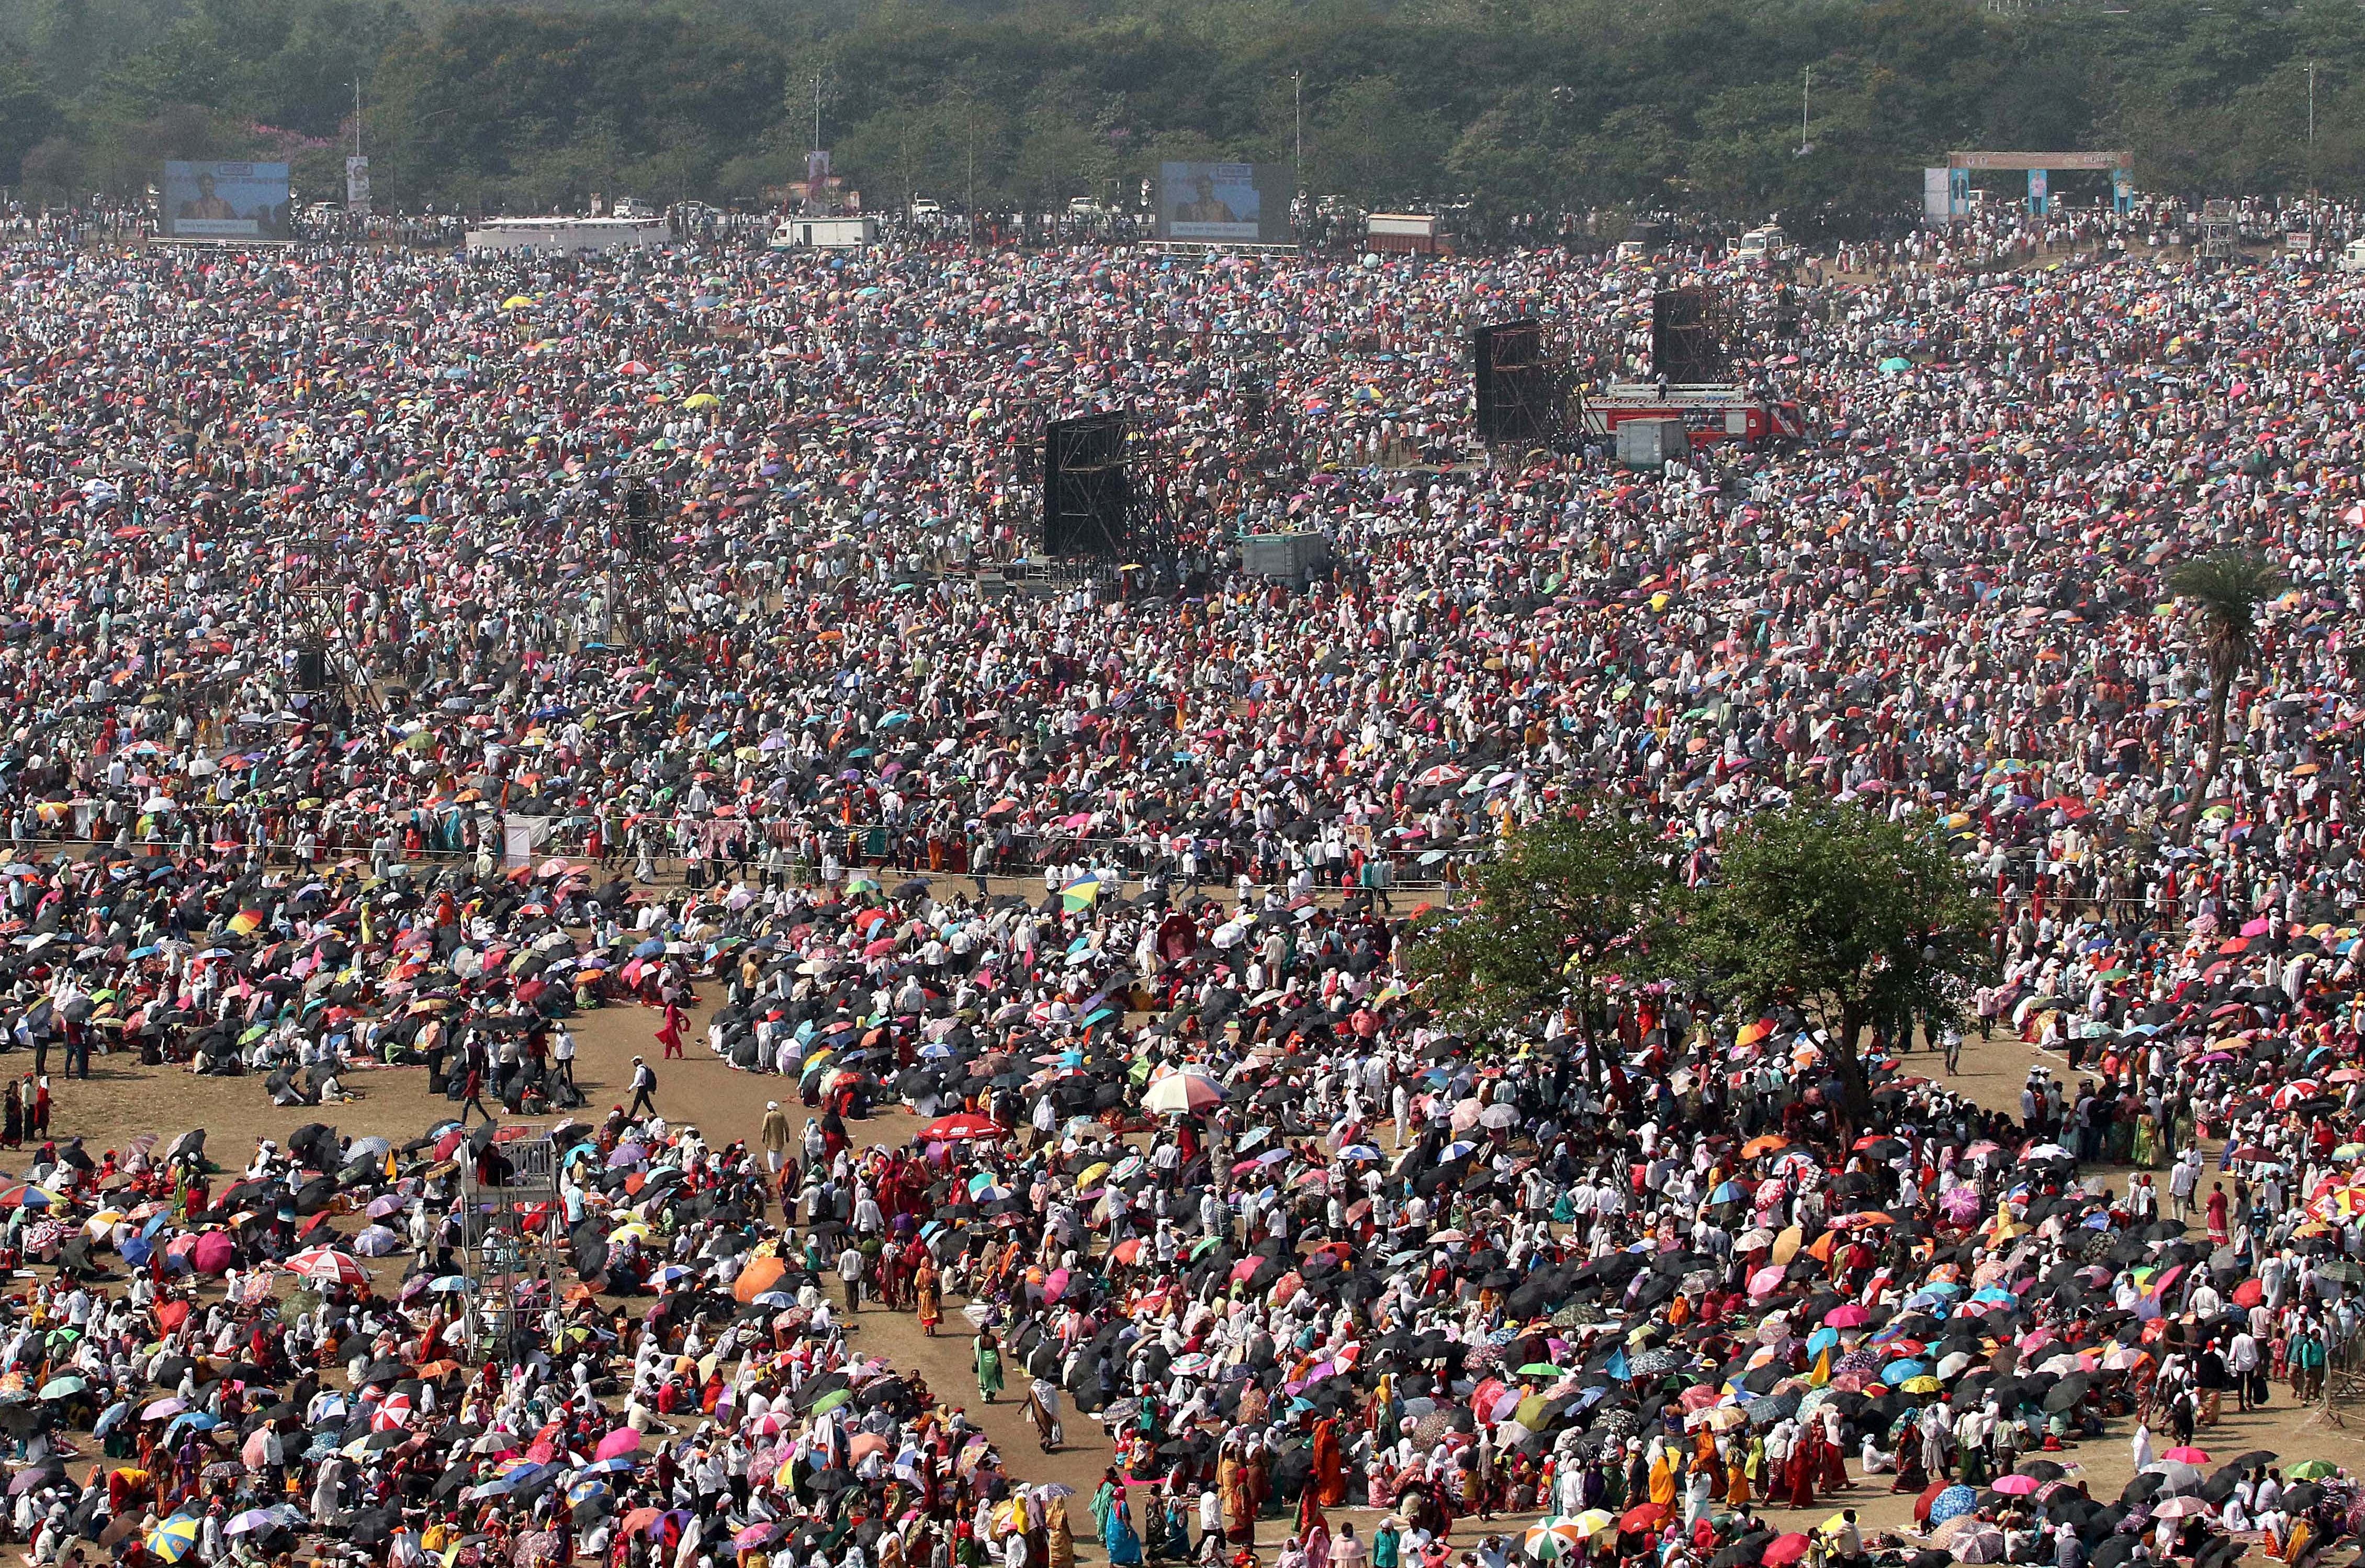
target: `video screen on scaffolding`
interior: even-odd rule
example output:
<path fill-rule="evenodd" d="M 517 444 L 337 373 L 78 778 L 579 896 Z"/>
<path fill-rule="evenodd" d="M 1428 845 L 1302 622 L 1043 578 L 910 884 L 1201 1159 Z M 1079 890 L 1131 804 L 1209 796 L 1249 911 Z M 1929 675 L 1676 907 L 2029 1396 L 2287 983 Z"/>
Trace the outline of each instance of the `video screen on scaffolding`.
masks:
<path fill-rule="evenodd" d="M 1160 164 L 1157 214 L 1157 236 L 1164 240 L 1216 243 L 1288 244 L 1294 240 L 1290 220 L 1290 170 L 1287 165 L 1170 161 Z"/>

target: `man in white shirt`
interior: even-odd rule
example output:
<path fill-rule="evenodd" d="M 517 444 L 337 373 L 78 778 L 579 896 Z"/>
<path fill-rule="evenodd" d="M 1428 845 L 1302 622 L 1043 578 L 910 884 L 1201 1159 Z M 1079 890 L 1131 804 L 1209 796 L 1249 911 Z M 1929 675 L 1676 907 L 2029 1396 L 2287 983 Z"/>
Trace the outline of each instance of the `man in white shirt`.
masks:
<path fill-rule="evenodd" d="M 555 1027 L 550 1053 L 555 1079 L 573 1090 L 577 1087 L 574 1073 L 574 1066 L 577 1056 L 577 1042 L 570 1030 L 563 1023 Z"/>
<path fill-rule="evenodd" d="M 2246 1411 L 2251 1408 L 2254 1383 L 2261 1404 L 2265 1391 L 2263 1381 L 2256 1378 L 2261 1361 L 2257 1341 L 2246 1327 L 2234 1335 L 2227 1352 L 2226 1369 L 2236 1394 L 2238 1410 Z"/>

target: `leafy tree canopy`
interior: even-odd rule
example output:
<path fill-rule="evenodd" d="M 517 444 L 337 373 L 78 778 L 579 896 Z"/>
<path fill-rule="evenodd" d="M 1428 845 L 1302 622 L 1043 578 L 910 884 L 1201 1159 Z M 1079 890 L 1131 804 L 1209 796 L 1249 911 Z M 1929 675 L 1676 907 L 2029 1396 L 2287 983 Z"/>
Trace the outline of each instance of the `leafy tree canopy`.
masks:
<path fill-rule="evenodd" d="M 1876 1022 L 1955 1017 L 1986 966 L 1990 911 L 1970 890 L 1961 864 L 1936 843 L 1863 810 L 1830 805 L 1800 805 L 1748 819 L 1726 846 L 1713 881 L 1686 900 L 1669 955 L 1685 978 L 1732 1007 L 1751 1010 L 1791 1008 L 1828 1036 L 1827 1054 L 1844 1089 L 1843 1113 L 1861 1126 L 1869 1103 L 1863 1055 Z"/>
<path fill-rule="evenodd" d="M 307 195 L 330 192 L 350 136 L 353 82 L 364 83 L 375 181 L 387 199 L 521 210 L 578 204 L 591 192 L 751 199 L 792 176 L 812 137 L 813 76 L 823 78 L 824 139 L 877 202 L 919 195 L 1030 207 L 1078 195 L 1126 197 L 1164 156 L 1291 159 L 1301 125 L 1292 75 L 1303 73 L 1304 185 L 1373 207 L 1466 195 L 1493 210 L 1678 205 L 1751 220 L 1777 208 L 1796 227 L 1866 225 L 1911 211 L 1921 166 L 1956 147 L 2133 147 L 2142 185 L 2188 195 L 2298 189 L 2306 180 L 2304 70 L 2318 64 L 2316 183 L 2339 195 L 2365 192 L 2365 12 L 2325 0 L 2165 0 L 2133 7 L 2057 5 L 2003 17 L 1961 0 L 1693 0 L 1683 6 L 1585 0 L 1224 0 L 1185 8 L 1157 0 L 765 0 L 550 1 L 533 6 L 429 0 L 0 0 L 0 175 L 51 196 L 140 190 L 162 155 L 290 156 Z"/>

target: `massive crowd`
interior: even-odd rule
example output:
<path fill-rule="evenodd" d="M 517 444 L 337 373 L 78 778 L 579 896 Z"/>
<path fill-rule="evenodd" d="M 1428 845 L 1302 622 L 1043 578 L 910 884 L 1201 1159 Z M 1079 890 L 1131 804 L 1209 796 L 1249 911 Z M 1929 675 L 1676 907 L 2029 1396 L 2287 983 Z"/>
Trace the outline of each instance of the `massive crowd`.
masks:
<path fill-rule="evenodd" d="M 2365 1525 L 2347 1473 L 2304 1456 L 2206 1452 L 2226 1404 L 2312 1395 L 2355 1360 L 2365 1196 L 2353 798 L 2360 288 L 2342 274 L 2098 253 L 2062 270 L 2000 272 L 1940 253 L 1802 288 L 1699 261 L 1770 333 L 1739 378 L 1802 409 L 1804 440 L 1633 472 L 1538 452 L 1472 462 L 1466 330 L 1522 314 L 1566 327 L 1596 375 L 1645 372 L 1652 275 L 1547 250 L 1445 259 L 1196 257 L 1128 250 L 768 256 L 730 250 L 516 263 L 382 250 L 207 253 L 10 251 L 0 545 L 7 1033 L 42 1079 L 109 1051 L 227 1076 L 322 1120 L 224 1172 L 196 1137 L 94 1152 L 4 1107 L 36 1161 L 0 1203 L 28 1286 L 4 1354 L 11 1530 L 36 1562 L 254 1559 L 296 1547 L 420 1562 L 1069 1567 L 1080 1528 L 1115 1562 L 1275 1550 L 1288 1568 L 1441 1568 L 1457 1518 L 1542 1513 L 1470 1552 L 1701 1563 L 2222 1561 L 2262 1544 L 2297 1567 Z M 1410 884 L 1445 884 L 1502 835 L 1582 799 L 1645 823 L 1686 880 L 1709 880 L 1737 821 L 1825 798 L 1937 834 L 1998 911 L 1993 972 L 1960 1024 L 1882 1044 L 1869 1128 L 1833 1114 L 1827 1042 L 1794 1014 L 1737 1019 L 1638 984 L 1492 1038 L 1454 1034 L 1398 969 Z M 1042 420 L 1113 406 L 1136 412 L 1161 530 L 1136 572 L 1050 578 L 1026 567 Z M 634 1003 L 769 1086 L 757 1143 L 721 1148 L 633 1103 L 578 1120 L 570 1015 Z M 1023 1397 L 1047 1448 L 1095 1420 L 1117 1462 L 1092 1498 L 1027 1483 L 941 1389 L 859 1352 L 844 1329 L 870 1295 L 973 1338 L 979 1398 Z M 2162 577 L 2180 559 L 2238 545 L 2284 570 L 2214 782 L 2199 777 L 2208 677 Z M 553 1126 L 555 1271 L 487 1264 L 465 1217 L 523 1167 L 476 1114 Z M 409 1067 L 452 1098 L 455 1117 L 398 1144 L 330 1130 L 360 1078 Z M 2041 1060 L 2012 1114 L 1946 1087 L 1950 1029 L 2016 1033 Z M 1876 1538 L 1844 1510 L 1761 1524 L 1872 1476 L 1916 1497 L 1911 1535 Z M 1238 534 L 1318 531 L 1330 564 L 1299 583 L 1244 576 Z M 2074 1456 L 2125 1440 L 2136 1479 L 2097 1495 Z"/>

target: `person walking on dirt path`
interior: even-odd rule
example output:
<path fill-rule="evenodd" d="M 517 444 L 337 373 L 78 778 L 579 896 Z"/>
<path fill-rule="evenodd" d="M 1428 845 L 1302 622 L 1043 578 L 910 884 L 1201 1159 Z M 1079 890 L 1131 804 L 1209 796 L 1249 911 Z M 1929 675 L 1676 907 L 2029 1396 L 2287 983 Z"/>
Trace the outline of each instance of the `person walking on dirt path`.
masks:
<path fill-rule="evenodd" d="M 633 1058 L 633 1070 L 629 1084 L 633 1095 L 628 1109 L 628 1116 L 636 1117 L 643 1114 L 655 1114 L 654 1093 L 657 1085 L 656 1075 L 640 1056 Z"/>
<path fill-rule="evenodd" d="M 761 1126 L 760 1139 L 765 1155 L 768 1175 L 777 1176 L 781 1168 L 792 1133 L 788 1117 L 777 1101 L 768 1101 Z"/>
<path fill-rule="evenodd" d="M 684 1057 L 683 1027 L 688 1020 L 675 1002 L 669 1000 L 666 1002 L 662 1024 L 656 1037 L 663 1047 L 662 1056 L 666 1058 L 679 1058 Z"/>

